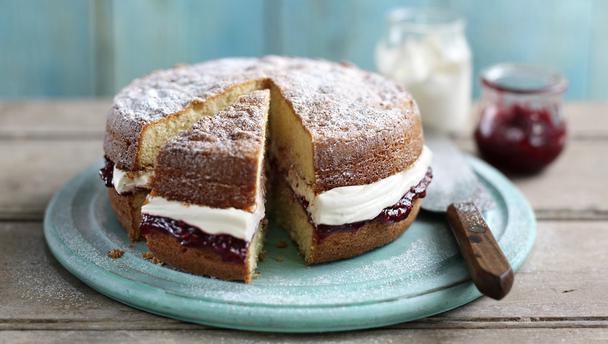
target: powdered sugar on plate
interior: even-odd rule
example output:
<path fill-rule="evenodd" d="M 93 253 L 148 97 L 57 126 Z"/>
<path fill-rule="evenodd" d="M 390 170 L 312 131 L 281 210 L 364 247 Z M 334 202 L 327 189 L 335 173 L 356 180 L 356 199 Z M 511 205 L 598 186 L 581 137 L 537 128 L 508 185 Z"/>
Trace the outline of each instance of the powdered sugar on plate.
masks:
<path fill-rule="evenodd" d="M 119 225 L 110 208 L 105 187 L 97 179 L 97 166 L 93 166 L 71 182 L 54 197 L 45 217 L 45 235 L 51 251 L 68 270 L 92 287 L 113 298 L 138 308 L 180 319 L 223 327 L 280 331 L 316 331 L 363 328 L 419 318 L 461 305 L 478 297 L 443 217 L 423 213 L 402 236 L 390 244 L 355 258 L 311 267 L 305 265 L 292 243 L 284 249 L 272 244 L 280 240 L 289 240 L 283 230 L 275 227 L 270 229 L 266 258 L 260 265 L 258 277 L 250 284 L 222 281 L 186 273 L 153 263 L 143 258 L 142 253 L 147 251 L 144 244 L 130 245 L 125 230 Z M 507 180 L 490 167 L 474 159 L 470 159 L 496 205 L 487 215 L 486 219 L 513 268 L 517 270 L 532 247 L 535 236 L 535 226 L 533 214 L 526 201 Z M 125 250 L 121 259 L 112 259 L 105 254 L 113 248 Z M 81 297 L 66 288 L 65 297 Z M 301 329 L 302 322 L 309 325 Z M 30 299 L 34 295 L 22 295 Z"/>

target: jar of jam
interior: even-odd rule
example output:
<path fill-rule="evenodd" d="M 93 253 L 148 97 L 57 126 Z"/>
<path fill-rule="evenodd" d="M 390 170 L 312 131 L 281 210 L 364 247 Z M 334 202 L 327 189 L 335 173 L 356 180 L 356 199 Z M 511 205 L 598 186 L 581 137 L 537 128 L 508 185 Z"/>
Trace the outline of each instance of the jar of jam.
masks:
<path fill-rule="evenodd" d="M 566 126 L 561 113 L 562 95 L 566 88 L 566 81 L 561 75 L 539 66 L 511 64 L 500 64 L 489 68 L 481 74 L 482 91 L 480 107 L 480 119 L 475 131 L 475 139 L 481 156 L 487 161 L 503 171 L 520 174 L 532 174 L 540 171 L 554 160 L 564 148 L 566 137 Z"/>

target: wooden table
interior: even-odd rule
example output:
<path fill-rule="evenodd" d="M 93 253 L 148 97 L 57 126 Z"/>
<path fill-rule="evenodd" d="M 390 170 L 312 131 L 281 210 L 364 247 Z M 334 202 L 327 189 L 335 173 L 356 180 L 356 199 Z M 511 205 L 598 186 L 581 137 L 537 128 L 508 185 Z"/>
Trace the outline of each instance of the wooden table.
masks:
<path fill-rule="evenodd" d="M 484 298 L 456 310 L 423 320 L 377 329 L 346 333 L 307 335 L 262 334 L 218 329 L 184 323 L 151 315 L 128 307 L 103 296 L 86 286 L 59 265 L 45 245 L 41 222 L 46 204 L 53 193 L 72 176 L 102 156 L 101 143 L 106 112 L 110 104 L 109 100 L 80 100 L 76 101 L 34 101 L 0 102 L 0 342 L 131 342 L 165 341 L 198 342 L 202 340 L 234 342 L 244 340 L 282 342 L 286 340 L 303 341 L 323 340 L 346 341 L 364 340 L 384 342 L 391 341 L 486 343 L 495 341 L 530 342 L 608 342 L 608 104 L 575 103 L 566 105 L 565 112 L 569 121 L 570 136 L 567 148 L 559 160 L 540 176 L 514 180 L 534 206 L 538 221 L 538 238 L 532 254 L 516 278 L 512 293 L 499 302 Z M 473 143 L 463 136 L 456 141 L 466 150 L 473 151 Z"/>

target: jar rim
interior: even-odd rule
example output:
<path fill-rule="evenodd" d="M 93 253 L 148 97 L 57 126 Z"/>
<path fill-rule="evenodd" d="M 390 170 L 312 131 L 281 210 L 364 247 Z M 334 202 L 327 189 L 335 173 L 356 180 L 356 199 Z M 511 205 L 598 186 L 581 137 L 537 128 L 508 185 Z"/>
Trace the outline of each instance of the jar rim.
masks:
<path fill-rule="evenodd" d="M 387 21 L 393 25 L 399 25 L 406 28 L 411 31 L 423 33 L 432 30 L 463 30 L 465 25 L 465 20 L 462 16 L 455 12 L 447 9 L 436 7 L 398 7 L 389 11 L 387 15 Z"/>
<path fill-rule="evenodd" d="M 500 91 L 520 94 L 561 93 L 565 91 L 567 87 L 567 81 L 561 73 L 545 66 L 532 64 L 501 63 L 489 67 L 481 71 L 480 77 L 482 85 Z"/>

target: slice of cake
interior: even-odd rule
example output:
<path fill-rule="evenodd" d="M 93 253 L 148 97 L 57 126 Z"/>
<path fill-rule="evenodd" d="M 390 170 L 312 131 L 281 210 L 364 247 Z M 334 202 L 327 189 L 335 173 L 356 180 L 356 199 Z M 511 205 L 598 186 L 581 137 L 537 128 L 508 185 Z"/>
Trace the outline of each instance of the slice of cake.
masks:
<path fill-rule="evenodd" d="M 128 232 L 131 241 L 140 240 L 139 224 L 141 219 L 140 211 L 143 201 L 150 190 L 156 159 L 163 146 L 182 131 L 190 129 L 200 118 L 212 115 L 232 104 L 237 98 L 254 90 L 264 88 L 267 82 L 258 71 L 251 73 L 234 73 L 235 68 L 243 68 L 226 61 L 221 64 L 202 66 L 195 70 L 190 66 L 180 65 L 168 70 L 161 70 L 132 82 L 115 96 L 113 105 L 107 117 L 104 141 L 104 148 L 106 164 L 100 173 L 108 189 L 110 203 L 120 222 Z"/>
<path fill-rule="evenodd" d="M 279 224 L 286 229 L 297 244 L 308 265 L 353 257 L 393 241 L 407 229 L 416 217 L 427 186 L 431 179 L 430 165 L 431 153 L 424 145 L 422 127 L 418 108 L 410 96 L 389 80 L 347 65 L 320 64 L 315 68 L 296 68 L 292 72 L 273 76 L 271 115 L 271 153 L 274 167 L 273 214 Z"/>
<path fill-rule="evenodd" d="M 152 253 L 162 261 L 186 271 L 228 280 L 250 281 L 255 270 L 264 235 L 265 219 L 265 185 L 264 160 L 270 93 L 263 89 L 238 98 L 234 104 L 212 116 L 202 118 L 189 130 L 168 142 L 161 150 L 157 159 L 152 189 L 141 210 L 142 216 L 141 230 Z"/>
<path fill-rule="evenodd" d="M 293 173 L 274 176 L 273 187 L 273 214 L 279 225 L 287 230 L 297 244 L 307 264 L 315 264 L 353 257 L 393 241 L 409 227 L 416 217 L 420 207 L 421 201 L 432 178 L 430 167 L 431 152 L 425 147 L 416 161 L 402 171 L 391 176 L 369 184 L 338 187 L 323 192 L 317 193 Z"/>

